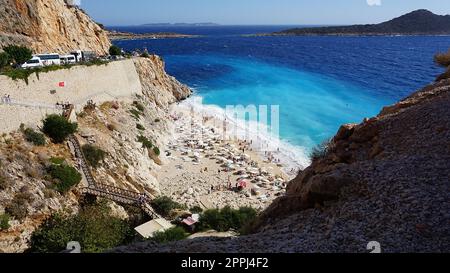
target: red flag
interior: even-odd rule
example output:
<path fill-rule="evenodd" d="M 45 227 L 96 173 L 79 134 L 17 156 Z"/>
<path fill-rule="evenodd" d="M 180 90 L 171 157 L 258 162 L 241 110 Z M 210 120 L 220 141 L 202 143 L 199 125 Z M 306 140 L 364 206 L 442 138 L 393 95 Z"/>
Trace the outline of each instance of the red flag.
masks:
<path fill-rule="evenodd" d="M 65 87 L 65 83 L 66 84 L 63 80 L 63 82 L 59 82 L 59 87 Z"/>

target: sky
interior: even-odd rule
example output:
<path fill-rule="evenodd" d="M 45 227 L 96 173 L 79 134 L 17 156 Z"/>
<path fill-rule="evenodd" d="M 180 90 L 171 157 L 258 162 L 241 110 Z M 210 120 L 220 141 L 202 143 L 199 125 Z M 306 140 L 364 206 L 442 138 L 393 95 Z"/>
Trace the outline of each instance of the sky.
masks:
<path fill-rule="evenodd" d="M 444 0 L 77 0 L 81 2 L 81 7 L 85 10 L 97 21 L 109 26 L 115 26 L 136 25 L 150 23 L 193 23 L 210 22 L 227 25 L 335 25 L 365 23 L 377 23 L 388 20 L 417 9 L 427 9 L 438 14 L 450 14 L 450 0 Z"/>

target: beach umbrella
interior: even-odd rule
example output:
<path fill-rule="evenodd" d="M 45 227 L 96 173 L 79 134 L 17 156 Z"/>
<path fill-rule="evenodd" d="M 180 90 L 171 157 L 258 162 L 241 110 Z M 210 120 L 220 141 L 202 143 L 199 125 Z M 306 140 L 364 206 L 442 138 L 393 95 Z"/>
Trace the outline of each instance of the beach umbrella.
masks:
<path fill-rule="evenodd" d="M 244 188 L 246 188 L 249 183 L 249 181 L 245 179 L 242 179 L 238 181 L 238 186 Z"/>

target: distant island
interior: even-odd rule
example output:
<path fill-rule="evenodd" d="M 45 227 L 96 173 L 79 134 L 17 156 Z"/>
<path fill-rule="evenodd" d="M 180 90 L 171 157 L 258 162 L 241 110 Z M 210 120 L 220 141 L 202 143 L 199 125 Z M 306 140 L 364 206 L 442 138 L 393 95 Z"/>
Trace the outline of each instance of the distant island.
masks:
<path fill-rule="evenodd" d="M 208 22 L 204 23 L 157 23 L 143 24 L 139 26 L 146 27 L 195 27 L 214 26 L 220 26 L 220 24 L 219 24 Z"/>
<path fill-rule="evenodd" d="M 269 34 L 261 34 L 257 36 L 299 35 L 340 35 L 344 36 L 351 35 L 450 35 L 450 15 L 437 15 L 428 10 L 420 9 L 412 12 L 389 21 L 378 24 L 357 25 L 343 26 L 318 27 L 308 28 L 295 28 Z"/>
<path fill-rule="evenodd" d="M 108 31 L 107 33 L 110 40 L 114 41 L 123 40 L 128 40 L 149 39 L 159 39 L 180 38 L 192 38 L 201 37 L 198 35 L 193 35 L 174 33 L 169 32 L 149 33 L 133 33 L 129 32 L 113 31 Z"/>

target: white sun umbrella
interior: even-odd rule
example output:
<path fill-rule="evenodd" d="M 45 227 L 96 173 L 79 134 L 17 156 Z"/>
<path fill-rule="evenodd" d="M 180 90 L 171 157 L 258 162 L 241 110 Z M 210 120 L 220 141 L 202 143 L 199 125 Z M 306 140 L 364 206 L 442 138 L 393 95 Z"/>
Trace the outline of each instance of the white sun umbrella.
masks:
<path fill-rule="evenodd" d="M 221 156 L 219 156 L 218 155 L 217 160 L 221 162 L 226 162 L 227 159 Z"/>
<path fill-rule="evenodd" d="M 241 175 L 237 180 L 237 181 L 246 180 L 250 177 L 247 175 Z"/>
<path fill-rule="evenodd" d="M 268 179 L 264 178 L 260 180 L 262 181 L 262 182 L 267 184 L 271 183 L 270 182 Z"/>

